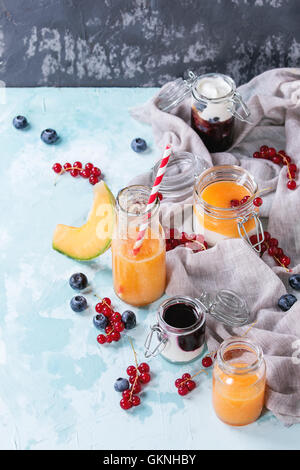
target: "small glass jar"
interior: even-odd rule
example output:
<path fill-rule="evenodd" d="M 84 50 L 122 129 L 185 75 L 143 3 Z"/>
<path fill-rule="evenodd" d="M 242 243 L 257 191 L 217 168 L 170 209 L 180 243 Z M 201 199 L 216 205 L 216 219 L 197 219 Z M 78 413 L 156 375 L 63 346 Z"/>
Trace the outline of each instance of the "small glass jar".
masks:
<path fill-rule="evenodd" d="M 159 221 L 159 200 L 157 199 L 154 207 L 151 212 L 145 212 L 151 190 L 148 186 L 134 185 L 123 189 L 118 193 L 116 204 L 117 217 L 112 242 L 112 260 L 114 289 L 116 293 L 124 302 L 136 306 L 143 306 L 149 304 L 162 296 L 165 290 L 166 282 L 166 253 L 164 232 Z M 136 255 L 133 250 L 140 227 L 145 220 L 149 222 L 142 245 Z"/>
<path fill-rule="evenodd" d="M 189 152 L 172 152 L 172 157 L 169 161 L 165 174 L 160 187 L 160 192 L 163 197 L 163 202 L 167 201 L 171 203 L 176 203 L 186 201 L 186 199 L 192 196 L 194 183 L 196 177 L 209 167 L 208 163 L 204 159 Z M 159 160 L 152 169 L 151 182 L 154 183 L 161 161 Z"/>
<path fill-rule="evenodd" d="M 244 238 L 256 251 L 260 252 L 261 243 L 264 241 L 264 233 L 261 222 L 259 218 L 259 209 L 252 204 L 257 190 L 257 185 L 253 177 L 248 171 L 241 167 L 233 165 L 223 165 L 212 167 L 205 171 L 196 179 L 194 189 L 193 226 L 194 232 L 203 235 L 208 245 L 213 246 L 219 241 L 227 238 Z M 244 187 L 250 195 L 246 203 L 232 208 L 217 207 L 206 202 L 203 198 L 203 191 L 210 185 L 219 182 L 232 182 Z M 253 235 L 257 235 L 255 241 L 249 241 Z M 223 193 L 226 198 L 226 192 Z"/>
<path fill-rule="evenodd" d="M 145 343 L 145 358 L 153 357 L 159 354 L 164 358 L 173 363 L 186 363 L 196 359 L 202 354 L 205 342 L 205 313 L 200 303 L 195 299 L 185 296 L 175 296 L 161 303 L 157 313 L 157 323 L 153 325 Z M 153 336 L 156 332 L 157 344 L 152 351 L 150 348 Z"/>
<path fill-rule="evenodd" d="M 240 95 L 236 90 L 236 85 L 232 78 L 223 74 L 217 73 L 211 73 L 202 75 L 197 77 L 194 73 L 190 71 L 188 80 L 178 79 L 166 85 L 156 99 L 157 106 L 163 111 L 168 112 L 178 105 L 188 96 L 192 95 L 191 112 L 191 125 L 198 134 L 210 152 L 220 152 L 229 149 L 233 143 L 234 125 L 235 117 L 241 121 L 251 123 L 248 119 L 250 112 L 247 106 Z M 239 106 L 242 112 L 237 111 Z"/>
<path fill-rule="evenodd" d="M 219 347 L 213 371 L 213 403 L 214 409 L 219 419 L 228 424 L 234 426 L 241 426 L 249 424 L 257 420 L 261 413 L 264 404 L 264 400 L 266 383 L 266 367 L 261 348 L 246 337 L 233 337 L 224 341 Z"/>

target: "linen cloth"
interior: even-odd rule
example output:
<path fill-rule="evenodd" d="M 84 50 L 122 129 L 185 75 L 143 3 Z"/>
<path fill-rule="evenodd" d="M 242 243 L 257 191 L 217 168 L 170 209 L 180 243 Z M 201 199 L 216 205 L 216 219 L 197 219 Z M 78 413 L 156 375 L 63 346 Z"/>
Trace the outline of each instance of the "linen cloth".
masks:
<path fill-rule="evenodd" d="M 228 152 L 210 154 L 195 131 L 190 126 L 191 97 L 187 99 L 169 113 L 162 112 L 156 105 L 156 97 L 144 105 L 131 111 L 133 117 L 152 126 L 155 142 L 161 153 L 168 142 L 174 151 L 189 151 L 204 158 L 210 166 L 221 164 L 237 164 L 247 169 L 255 178 L 260 188 L 272 188 L 272 192 L 263 197 L 264 203 L 260 211 L 261 215 L 268 218 L 267 230 L 279 240 L 279 244 L 292 261 L 291 266 L 293 273 L 300 273 L 300 177 L 297 178 L 297 189 L 293 191 L 287 189 L 286 166 L 282 168 L 269 161 L 252 158 L 252 154 L 264 144 L 286 151 L 300 169 L 300 68 L 273 69 L 260 75 L 238 89 L 251 111 L 251 125 L 236 120 L 234 143 Z M 167 264 L 168 282 L 166 291 L 168 295 L 188 295 L 196 297 L 203 291 L 213 293 L 221 289 L 231 289 L 244 296 L 251 311 L 251 321 L 257 322 L 246 335 L 262 347 L 267 365 L 267 384 L 266 407 L 288 426 L 300 421 L 300 299 L 286 314 L 277 307 L 278 298 L 286 292 L 287 280 L 290 275 L 266 253 L 261 259 L 241 238 L 223 241 L 203 252 L 195 253 L 185 247 L 179 247 L 167 253 Z M 249 326 L 235 328 L 229 327 L 208 316 L 207 321 L 207 342 L 209 351 L 213 352 L 223 340 L 231 336 L 244 334 Z M 134 183 L 151 185 L 151 172 L 134 178 Z M 162 213 L 163 217 L 172 209 L 162 200 Z M 176 210 L 183 211 L 182 205 L 177 205 Z"/>

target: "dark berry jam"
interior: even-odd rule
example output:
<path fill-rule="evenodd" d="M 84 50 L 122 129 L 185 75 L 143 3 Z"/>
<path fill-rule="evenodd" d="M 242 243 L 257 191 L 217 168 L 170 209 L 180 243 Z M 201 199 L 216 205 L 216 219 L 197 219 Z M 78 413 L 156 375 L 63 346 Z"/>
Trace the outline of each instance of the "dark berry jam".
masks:
<path fill-rule="evenodd" d="M 192 107 L 191 123 L 192 127 L 197 133 L 200 137 L 207 148 L 211 152 L 219 152 L 228 150 L 231 146 L 233 142 L 234 124 L 234 116 L 225 121 L 220 121 L 217 116 L 207 121 L 201 118 L 197 110 Z"/>
<path fill-rule="evenodd" d="M 198 322 L 199 318 L 199 314 L 195 311 L 197 310 L 190 305 L 183 303 L 176 303 L 167 307 L 164 313 L 163 317 L 165 322 L 173 328 L 182 329 L 186 328 L 191 329 L 191 333 L 186 333 L 188 334 L 178 336 L 177 340 L 180 348 L 184 351 L 193 351 L 200 348 L 204 344 L 205 340 L 205 321 L 202 325 Z M 197 327 L 197 323 L 200 325 Z M 193 329 L 193 325 L 196 327 Z"/>

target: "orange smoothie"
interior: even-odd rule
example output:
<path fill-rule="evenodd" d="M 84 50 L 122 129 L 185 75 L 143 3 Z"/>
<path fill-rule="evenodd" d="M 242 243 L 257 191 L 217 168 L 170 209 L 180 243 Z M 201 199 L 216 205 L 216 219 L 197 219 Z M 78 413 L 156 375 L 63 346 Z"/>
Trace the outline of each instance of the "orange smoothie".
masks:
<path fill-rule="evenodd" d="M 214 207 L 213 214 L 210 215 L 209 207 L 206 211 L 201 210 L 196 203 L 194 206 L 194 215 L 196 219 L 196 225 L 198 233 L 203 233 L 208 242 L 210 238 L 217 241 L 220 238 L 239 238 L 238 225 L 238 210 L 241 210 L 242 206 L 235 208 L 231 208 L 231 200 L 235 199 L 241 201 L 244 196 L 252 196 L 251 192 L 244 186 L 234 181 L 218 181 L 212 183 L 205 187 L 200 196 L 204 202 Z M 251 217 L 244 225 L 245 229 L 248 233 L 255 229 L 255 220 Z M 211 237 L 208 235 L 212 232 Z M 212 234 L 215 233 L 216 237 Z M 207 237 L 205 234 L 207 231 Z"/>
<path fill-rule="evenodd" d="M 261 377 L 257 371 L 245 375 L 233 374 L 228 374 L 223 371 L 216 364 L 213 375 L 213 406 L 218 417 L 227 424 L 234 426 L 241 426 L 249 424 L 255 421 L 260 415 L 264 404 L 265 386 L 265 376 Z M 247 366 L 247 364 L 239 363 L 241 364 L 234 364 L 235 368 Z"/>
<path fill-rule="evenodd" d="M 165 290 L 166 282 L 166 274 L 165 249 L 164 240 L 148 230 L 148 232 L 137 255 L 133 255 L 133 249 L 136 237 L 124 239 L 114 239 L 112 242 L 112 255 L 113 269 L 114 289 L 118 296 L 125 302 L 135 306 L 144 306 L 156 300 L 162 296 Z"/>

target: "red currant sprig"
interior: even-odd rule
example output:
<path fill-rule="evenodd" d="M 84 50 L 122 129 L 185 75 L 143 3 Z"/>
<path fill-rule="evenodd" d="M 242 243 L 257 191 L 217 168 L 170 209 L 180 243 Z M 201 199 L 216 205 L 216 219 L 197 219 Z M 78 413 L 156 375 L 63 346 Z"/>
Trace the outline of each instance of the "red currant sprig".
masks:
<path fill-rule="evenodd" d="M 140 398 L 137 394 L 142 390 L 142 385 L 149 383 L 151 379 L 150 373 L 150 368 L 148 364 L 144 363 L 138 364 L 136 352 L 134 348 L 131 340 L 129 339 L 134 354 L 136 366 L 131 365 L 126 370 L 131 386 L 129 390 L 125 390 L 122 394 L 122 399 L 120 402 L 120 407 L 125 410 L 132 408 L 132 406 L 139 406 L 141 402 Z"/>
<path fill-rule="evenodd" d="M 166 251 L 170 251 L 178 246 L 184 246 L 193 250 L 194 253 L 205 250 L 209 247 L 208 246 L 204 239 L 203 235 L 199 235 L 193 234 L 189 235 L 185 232 L 180 232 L 176 229 L 167 229 L 166 232 L 167 237 L 166 240 Z"/>
<path fill-rule="evenodd" d="M 122 321 L 120 313 L 114 311 L 111 305 L 111 299 L 105 296 L 102 301 L 96 304 L 95 309 L 97 313 L 101 313 L 106 316 L 108 320 L 108 324 L 105 329 L 106 335 L 102 334 L 97 336 L 97 342 L 100 344 L 110 343 L 114 341 L 114 342 L 118 342 L 121 338 L 121 334 L 120 333 L 124 330 L 125 326 Z"/>
<path fill-rule="evenodd" d="M 191 380 L 198 375 L 203 372 L 208 373 L 203 369 L 198 372 L 192 376 L 188 373 L 184 373 L 181 378 L 176 379 L 175 382 L 175 386 L 177 389 L 177 391 L 180 396 L 184 396 L 186 395 L 196 388 L 196 384 L 194 380 Z"/>
<path fill-rule="evenodd" d="M 101 175 L 101 170 L 97 167 L 96 167 L 91 163 L 87 163 L 83 169 L 81 162 L 77 161 L 72 165 L 68 162 L 63 165 L 63 166 L 59 163 L 55 163 L 52 167 L 53 171 L 58 174 L 61 175 L 66 172 L 70 172 L 71 176 L 75 178 L 76 177 L 80 176 L 85 179 L 89 179 L 90 184 L 94 185 L 99 182 L 99 178 Z"/>
<path fill-rule="evenodd" d="M 292 160 L 290 156 L 288 156 L 284 150 L 280 150 L 277 152 L 275 148 L 264 145 L 260 147 L 260 152 L 253 152 L 253 158 L 259 158 L 269 160 L 276 164 L 281 165 L 287 165 L 287 176 L 288 180 L 287 187 L 288 189 L 292 190 L 296 189 L 297 185 L 295 180 L 298 169 L 296 164 L 292 163 Z"/>
<path fill-rule="evenodd" d="M 250 196 L 249 195 L 245 195 L 240 201 L 237 199 L 232 199 L 230 202 L 231 209 L 232 208 L 234 208 L 239 207 L 247 203 L 247 202 L 250 198 Z M 254 206 L 259 207 L 263 204 L 263 202 L 262 198 L 257 196 L 256 198 L 255 196 L 252 202 Z M 259 193 L 263 192 L 261 191 L 266 191 L 267 189 L 256 192 L 252 197 Z"/>
<path fill-rule="evenodd" d="M 284 254 L 283 250 L 278 245 L 278 239 L 271 237 L 270 232 L 264 231 L 264 241 L 261 245 L 261 257 L 266 251 L 269 256 L 273 257 L 276 262 L 281 266 L 286 269 L 287 272 L 291 272 L 288 268 L 291 262 L 290 258 Z M 250 238 L 250 242 L 253 244 L 257 243 L 258 240 L 256 235 L 252 235 Z M 260 241 L 262 238 L 260 234 Z"/>

